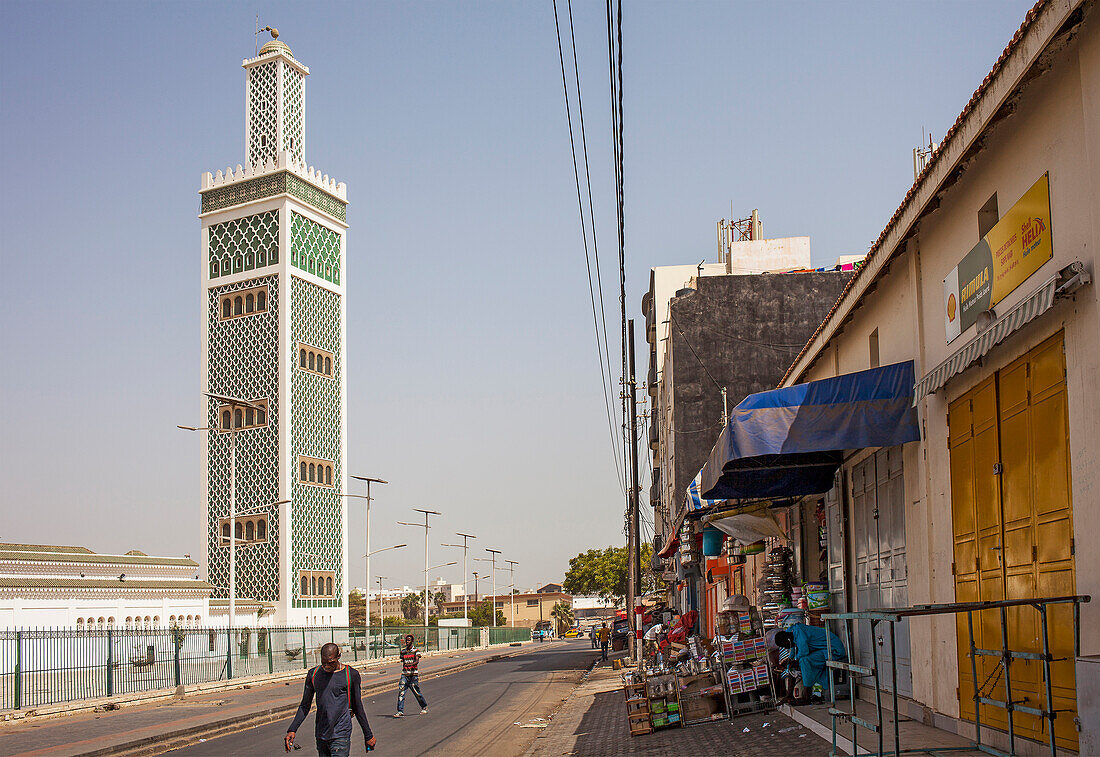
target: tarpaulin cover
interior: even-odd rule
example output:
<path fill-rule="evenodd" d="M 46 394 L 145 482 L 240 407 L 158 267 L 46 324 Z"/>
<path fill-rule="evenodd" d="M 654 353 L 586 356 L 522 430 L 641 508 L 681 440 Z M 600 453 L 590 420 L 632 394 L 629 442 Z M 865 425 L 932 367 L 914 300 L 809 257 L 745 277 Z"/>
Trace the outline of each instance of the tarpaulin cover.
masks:
<path fill-rule="evenodd" d="M 912 406 L 914 363 L 910 361 L 750 395 L 735 408 L 699 476 L 701 499 L 767 498 L 788 497 L 827 492 L 831 487 L 844 450 L 871 447 L 887 447 L 920 439 L 917 413 Z"/>
<path fill-rule="evenodd" d="M 691 512 L 703 509 L 708 509 L 724 500 L 718 499 L 713 500 L 700 498 L 702 470 L 690 483 L 688 487 L 686 499 L 687 512 Z"/>
<path fill-rule="evenodd" d="M 720 530 L 742 544 L 747 545 L 766 538 L 783 538 L 786 534 L 773 515 L 766 510 L 761 512 L 726 515 L 712 515 L 704 518 L 704 522 Z"/>

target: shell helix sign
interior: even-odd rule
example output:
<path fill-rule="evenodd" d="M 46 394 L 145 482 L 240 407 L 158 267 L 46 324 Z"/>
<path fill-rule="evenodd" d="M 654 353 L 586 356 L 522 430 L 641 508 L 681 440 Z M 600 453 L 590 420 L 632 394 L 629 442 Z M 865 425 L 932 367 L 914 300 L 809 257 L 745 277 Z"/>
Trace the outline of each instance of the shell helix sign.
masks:
<path fill-rule="evenodd" d="M 976 322 L 980 314 L 990 310 L 1040 268 L 1053 254 L 1049 196 L 1049 174 L 1044 174 L 1004 215 L 998 222 L 960 262 L 944 280 L 944 311 L 947 342 L 951 342 Z"/>

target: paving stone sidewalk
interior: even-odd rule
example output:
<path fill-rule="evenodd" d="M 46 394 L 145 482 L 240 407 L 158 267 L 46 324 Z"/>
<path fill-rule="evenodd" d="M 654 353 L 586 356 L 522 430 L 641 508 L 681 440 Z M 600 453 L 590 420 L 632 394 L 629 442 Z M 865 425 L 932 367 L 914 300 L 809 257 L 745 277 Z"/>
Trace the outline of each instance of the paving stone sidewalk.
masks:
<path fill-rule="evenodd" d="M 641 755 L 648 757 L 706 757 L 711 755 L 726 757 L 826 757 L 830 750 L 830 744 L 780 713 L 753 714 L 688 727 L 662 730 L 632 738 L 627 730 L 621 674 L 601 663 L 564 703 L 527 753 L 527 757 L 560 757 L 564 755 L 622 757 Z"/>

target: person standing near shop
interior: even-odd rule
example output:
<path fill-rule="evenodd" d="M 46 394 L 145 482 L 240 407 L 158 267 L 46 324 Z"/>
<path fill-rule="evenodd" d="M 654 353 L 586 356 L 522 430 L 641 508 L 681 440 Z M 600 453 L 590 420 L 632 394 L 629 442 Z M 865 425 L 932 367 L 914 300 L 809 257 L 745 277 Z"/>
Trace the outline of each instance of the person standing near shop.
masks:
<path fill-rule="evenodd" d="M 407 689 L 411 689 L 422 709 L 420 714 L 428 714 L 427 703 L 420 690 L 418 674 L 418 666 L 421 655 L 413 645 L 415 636 L 408 634 L 405 638 L 405 648 L 401 651 L 402 671 L 399 683 L 398 704 L 395 718 L 403 717 L 405 693 Z"/>
<path fill-rule="evenodd" d="M 324 757 L 347 757 L 350 753 L 350 741 L 353 730 L 352 713 L 357 719 L 364 735 L 368 752 L 376 746 L 376 740 L 370 728 L 363 706 L 361 695 L 361 677 L 358 671 L 340 663 L 340 647 L 333 643 L 325 643 L 320 650 L 321 664 L 308 672 L 305 683 L 303 698 L 285 737 L 284 746 L 287 752 L 294 748 L 296 733 L 308 715 L 315 695 L 317 700 L 317 710 L 315 732 L 318 754 Z"/>
<path fill-rule="evenodd" d="M 589 633 L 591 641 L 592 649 L 596 649 L 598 645 L 597 639 L 598 637 L 598 630 L 596 626 L 592 626 Z"/>
<path fill-rule="evenodd" d="M 605 621 L 599 631 L 599 639 L 601 651 L 601 660 L 606 661 L 608 657 L 608 648 L 610 641 L 610 630 L 609 630 L 606 622 Z"/>

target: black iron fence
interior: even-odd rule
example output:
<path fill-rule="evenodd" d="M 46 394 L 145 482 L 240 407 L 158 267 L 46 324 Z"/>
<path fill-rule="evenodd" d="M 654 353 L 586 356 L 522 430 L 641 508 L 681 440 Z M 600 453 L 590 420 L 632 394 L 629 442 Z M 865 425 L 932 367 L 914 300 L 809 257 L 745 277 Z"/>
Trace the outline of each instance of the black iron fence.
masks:
<path fill-rule="evenodd" d="M 531 640 L 530 628 L 388 627 L 352 627 L 205 628 L 72 630 L 55 628 L 0 631 L 0 710 L 25 709 L 68 702 L 306 669 L 319 663 L 319 647 L 330 642 L 340 645 L 345 663 L 397 655 L 405 635 L 412 634 L 421 652 L 475 647 Z"/>

